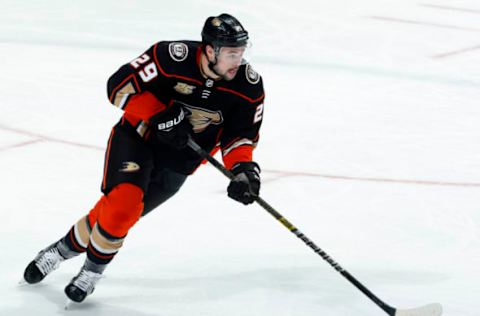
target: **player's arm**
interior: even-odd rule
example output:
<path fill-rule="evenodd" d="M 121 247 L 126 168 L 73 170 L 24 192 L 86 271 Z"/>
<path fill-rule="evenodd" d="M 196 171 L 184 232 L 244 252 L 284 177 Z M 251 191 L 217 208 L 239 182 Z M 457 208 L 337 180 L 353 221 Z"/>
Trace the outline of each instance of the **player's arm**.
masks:
<path fill-rule="evenodd" d="M 225 126 L 220 141 L 223 161 L 226 168 L 231 170 L 236 163 L 252 161 L 253 153 L 259 139 L 259 133 L 263 117 L 264 104 L 264 100 L 263 96 L 252 102 L 246 102 L 236 107 L 231 115 L 231 119 Z"/>
<path fill-rule="evenodd" d="M 232 119 L 226 125 L 221 137 L 221 144 L 222 156 L 224 164 L 236 177 L 230 182 L 227 190 L 230 197 L 244 204 L 249 204 L 253 202 L 255 196 L 259 194 L 260 184 L 260 168 L 257 163 L 253 161 L 253 151 L 256 146 L 259 139 L 259 132 L 263 117 L 263 92 L 262 96 L 251 102 L 246 102 L 236 107 L 231 116 Z"/>
<path fill-rule="evenodd" d="M 263 116 L 263 98 L 261 102 L 251 105 L 247 108 L 241 109 L 234 114 L 232 122 L 226 126 L 221 138 L 221 145 L 222 157 L 225 167 L 230 170 L 232 169 L 234 165 L 240 162 L 245 162 L 252 161 L 253 157 L 253 151 L 257 145 L 259 138 L 259 132 Z"/>
<path fill-rule="evenodd" d="M 107 85 L 107 90 L 109 101 L 114 105 L 125 111 L 127 117 L 134 117 L 140 120 L 146 121 L 153 115 L 163 110 L 167 107 L 156 97 L 151 92 L 152 86 L 161 84 L 162 78 L 156 58 L 155 53 L 158 48 L 159 43 L 148 49 L 145 53 L 119 68 L 108 80 Z"/>

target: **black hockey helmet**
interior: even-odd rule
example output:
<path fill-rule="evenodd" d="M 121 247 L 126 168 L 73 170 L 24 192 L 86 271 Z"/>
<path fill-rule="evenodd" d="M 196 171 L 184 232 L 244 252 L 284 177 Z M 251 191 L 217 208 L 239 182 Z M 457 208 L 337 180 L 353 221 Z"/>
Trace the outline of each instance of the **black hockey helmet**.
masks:
<path fill-rule="evenodd" d="M 248 33 L 237 19 L 229 14 L 224 13 L 218 16 L 214 16 L 207 18 L 201 33 L 202 37 L 202 42 L 216 47 L 238 47 L 247 45 L 249 37 L 248 38 Z"/>

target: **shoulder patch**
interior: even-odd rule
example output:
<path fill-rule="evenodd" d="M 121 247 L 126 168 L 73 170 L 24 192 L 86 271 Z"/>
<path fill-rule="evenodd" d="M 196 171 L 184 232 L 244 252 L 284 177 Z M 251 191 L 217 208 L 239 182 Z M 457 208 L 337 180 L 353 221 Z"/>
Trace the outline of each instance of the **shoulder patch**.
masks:
<path fill-rule="evenodd" d="M 248 81 L 252 84 L 256 84 L 258 83 L 260 79 L 260 75 L 252 68 L 250 64 L 247 64 L 245 69 L 247 82 Z"/>
<path fill-rule="evenodd" d="M 178 62 L 184 61 L 187 57 L 188 53 L 188 47 L 186 44 L 179 42 L 172 42 L 174 43 L 170 43 L 168 49 L 169 49 L 169 53 L 172 59 Z"/>

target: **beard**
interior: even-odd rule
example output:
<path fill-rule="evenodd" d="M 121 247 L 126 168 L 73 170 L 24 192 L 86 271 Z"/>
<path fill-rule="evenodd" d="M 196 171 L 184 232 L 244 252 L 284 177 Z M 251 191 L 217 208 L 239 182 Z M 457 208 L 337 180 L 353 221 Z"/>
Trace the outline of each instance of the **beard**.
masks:
<path fill-rule="evenodd" d="M 239 67 L 234 67 L 226 70 L 222 72 L 219 71 L 217 65 L 213 66 L 213 69 L 217 75 L 218 75 L 224 80 L 229 81 L 233 80 L 236 76 L 238 72 Z"/>

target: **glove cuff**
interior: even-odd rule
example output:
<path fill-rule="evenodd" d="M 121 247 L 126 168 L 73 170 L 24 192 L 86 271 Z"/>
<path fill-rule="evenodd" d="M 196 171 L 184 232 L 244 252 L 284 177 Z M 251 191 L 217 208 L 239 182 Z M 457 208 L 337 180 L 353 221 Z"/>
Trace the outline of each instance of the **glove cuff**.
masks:
<path fill-rule="evenodd" d="M 235 175 L 237 175 L 243 172 L 252 172 L 258 175 L 259 175 L 261 171 L 260 167 L 256 162 L 252 161 L 247 161 L 249 162 L 239 162 L 235 164 L 234 165 L 231 169 L 230 171 Z"/>

